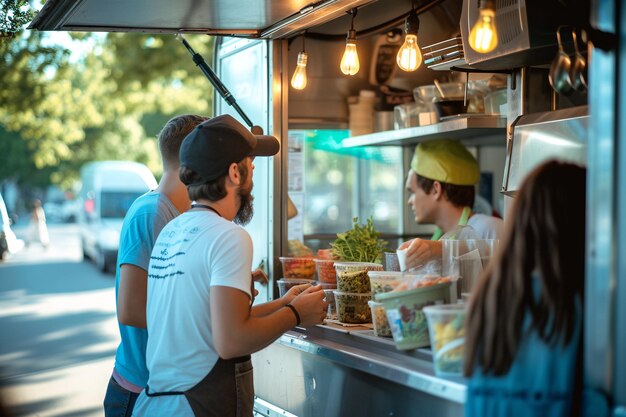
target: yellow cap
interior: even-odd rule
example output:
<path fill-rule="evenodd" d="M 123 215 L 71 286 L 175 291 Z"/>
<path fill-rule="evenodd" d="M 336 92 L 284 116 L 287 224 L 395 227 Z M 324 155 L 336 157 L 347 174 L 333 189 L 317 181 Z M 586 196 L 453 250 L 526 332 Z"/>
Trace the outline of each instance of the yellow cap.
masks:
<path fill-rule="evenodd" d="M 456 185 L 474 185 L 478 183 L 480 178 L 480 173 L 478 163 L 471 153 L 459 142 L 455 140 L 444 139 L 425 142 L 417 145 L 411 163 L 411 167 L 414 172 L 423 177 L 445 183 Z"/>

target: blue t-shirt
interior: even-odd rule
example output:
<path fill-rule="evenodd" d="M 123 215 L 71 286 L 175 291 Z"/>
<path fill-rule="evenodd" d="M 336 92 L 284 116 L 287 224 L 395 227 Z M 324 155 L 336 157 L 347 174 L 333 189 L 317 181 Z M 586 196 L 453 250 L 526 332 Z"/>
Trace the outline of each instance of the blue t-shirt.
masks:
<path fill-rule="evenodd" d="M 148 271 L 150 256 L 158 235 L 166 224 L 180 214 L 170 200 L 162 193 L 151 191 L 141 196 L 133 203 L 125 216 L 120 236 L 116 273 L 116 305 L 118 295 L 120 275 L 120 265 L 125 264 L 130 264 Z M 141 387 L 145 387 L 148 380 L 148 371 L 146 365 L 146 348 L 148 335 L 147 330 L 125 325 L 118 322 L 121 338 L 121 342 L 116 352 L 115 368 L 122 377 L 134 384 Z"/>
<path fill-rule="evenodd" d="M 519 349 L 507 374 L 500 376 L 495 376 L 482 373 L 478 367 L 468 381 L 465 417 L 485 416 L 496 417 L 524 417 L 531 416 L 554 417 L 564 417 L 570 415 L 573 401 L 577 359 L 582 323 L 582 307 L 577 301 L 575 330 L 571 339 L 566 346 L 560 341 L 552 346 L 541 340 L 536 330 L 531 328 L 531 318 L 529 313 L 526 314 Z M 535 285 L 535 294 L 539 286 Z"/>

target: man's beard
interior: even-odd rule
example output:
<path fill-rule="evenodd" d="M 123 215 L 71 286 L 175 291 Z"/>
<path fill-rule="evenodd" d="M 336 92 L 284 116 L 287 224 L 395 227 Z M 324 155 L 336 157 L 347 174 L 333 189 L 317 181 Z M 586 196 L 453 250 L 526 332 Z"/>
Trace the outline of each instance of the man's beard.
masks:
<path fill-rule="evenodd" d="M 239 225 L 244 226 L 249 223 L 253 216 L 253 200 L 254 198 L 251 193 L 252 191 L 252 183 L 250 186 L 244 188 L 239 186 L 238 193 L 240 200 L 240 207 L 234 219 L 234 222 Z"/>

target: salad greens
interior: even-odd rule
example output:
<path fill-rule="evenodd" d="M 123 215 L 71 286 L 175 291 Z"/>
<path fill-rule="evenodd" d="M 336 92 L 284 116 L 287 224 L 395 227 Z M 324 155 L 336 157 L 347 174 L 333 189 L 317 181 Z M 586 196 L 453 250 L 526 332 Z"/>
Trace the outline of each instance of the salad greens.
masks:
<path fill-rule="evenodd" d="M 358 223 L 358 216 L 353 219 L 353 229 L 347 231 L 343 233 L 337 233 L 337 238 L 330 244 L 333 255 L 340 261 L 363 262 L 373 262 L 380 263 L 382 259 L 382 253 L 387 246 L 387 242 L 379 238 L 380 233 L 375 230 L 372 217 L 368 218 L 366 226 Z"/>

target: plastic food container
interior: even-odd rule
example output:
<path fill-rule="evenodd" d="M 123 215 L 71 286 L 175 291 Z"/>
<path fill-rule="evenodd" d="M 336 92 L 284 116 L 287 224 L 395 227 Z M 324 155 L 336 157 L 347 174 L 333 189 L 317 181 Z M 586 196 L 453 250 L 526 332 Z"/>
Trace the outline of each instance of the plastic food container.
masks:
<path fill-rule="evenodd" d="M 402 291 L 383 293 L 377 295 L 376 300 L 383 303 L 396 347 L 400 350 L 407 350 L 430 345 L 427 321 L 421 308 L 429 305 L 449 303 L 450 295 L 450 282 L 431 286 Z"/>
<path fill-rule="evenodd" d="M 462 376 L 463 366 L 465 334 L 464 322 L 466 315 L 466 306 L 463 304 L 449 304 L 424 307 L 423 311 L 427 319 L 433 356 L 434 369 L 437 376 Z"/>
<path fill-rule="evenodd" d="M 336 283 L 336 272 L 334 267 L 335 261 L 327 259 L 314 259 L 317 275 L 319 281 L 325 283 Z"/>
<path fill-rule="evenodd" d="M 371 293 L 355 293 L 343 292 L 335 290 L 334 293 L 336 305 L 337 318 L 340 322 L 347 323 L 371 323 L 371 310 L 367 302 L 371 300 Z"/>
<path fill-rule="evenodd" d="M 314 258 L 310 257 L 279 257 L 282 264 L 284 278 L 300 278 L 313 279 L 315 274 L 315 267 Z"/>
<path fill-rule="evenodd" d="M 325 294 L 325 299 L 328 303 L 327 318 L 332 319 L 336 319 L 337 315 L 336 310 L 336 304 L 335 300 L 334 289 L 323 289 L 323 290 Z"/>
<path fill-rule="evenodd" d="M 368 271 L 382 271 L 383 269 L 382 265 L 375 263 L 353 262 L 335 262 L 335 267 L 337 279 L 337 286 L 338 290 L 343 292 L 364 293 L 369 293 L 371 290 Z"/>
<path fill-rule="evenodd" d="M 284 278 L 277 280 L 277 282 L 279 289 L 279 293 L 281 297 L 288 292 L 290 288 L 296 285 L 309 284 L 313 285 L 315 283 L 313 280 L 300 278 Z"/>
<path fill-rule="evenodd" d="M 375 299 L 377 294 L 384 293 L 392 291 L 401 284 L 404 280 L 405 274 L 401 272 L 387 271 L 368 271 L 372 295 Z"/>
<path fill-rule="evenodd" d="M 372 318 L 374 334 L 377 336 L 386 337 L 392 337 L 391 331 L 384 307 L 382 303 L 376 302 L 371 300 L 367 302 L 371 309 Z"/>

